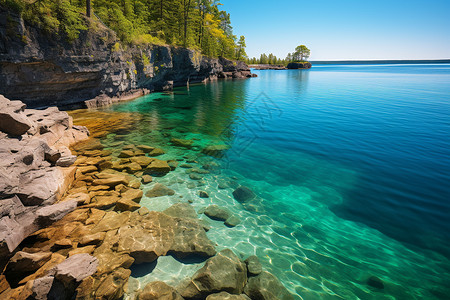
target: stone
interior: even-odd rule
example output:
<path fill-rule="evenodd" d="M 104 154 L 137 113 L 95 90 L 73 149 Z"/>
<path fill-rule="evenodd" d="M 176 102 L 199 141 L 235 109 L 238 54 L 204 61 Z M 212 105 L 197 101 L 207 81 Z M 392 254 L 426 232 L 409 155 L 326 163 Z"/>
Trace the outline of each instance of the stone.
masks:
<path fill-rule="evenodd" d="M 198 194 L 200 198 L 209 198 L 209 194 L 205 191 L 199 191 Z"/>
<path fill-rule="evenodd" d="M 155 148 L 150 152 L 147 154 L 152 157 L 159 156 L 165 154 L 165 151 L 162 149 L 159 148 Z"/>
<path fill-rule="evenodd" d="M 182 164 L 181 163 L 180 168 L 184 168 L 189 169 L 194 167 L 190 164 Z"/>
<path fill-rule="evenodd" d="M 88 254 L 84 253 L 74 255 L 68 258 L 63 262 L 59 264 L 52 270 L 55 274 L 55 278 L 67 285 L 72 282 L 80 282 L 84 279 L 92 275 L 96 272 L 98 265 L 98 260 L 94 257 Z"/>
<path fill-rule="evenodd" d="M 206 154 L 207 155 L 215 157 L 220 158 L 224 156 L 224 152 L 230 148 L 228 145 L 211 145 L 202 149 L 202 153 Z"/>
<path fill-rule="evenodd" d="M 90 173 L 98 171 L 97 167 L 94 165 L 90 165 L 86 166 L 79 166 L 78 168 L 79 172 L 81 172 L 83 174 Z"/>
<path fill-rule="evenodd" d="M 94 185 L 106 185 L 112 187 L 117 186 L 115 185 L 123 184 L 127 187 L 129 183 L 129 179 L 124 175 L 120 174 L 112 174 L 103 172 L 95 175 L 97 179 L 96 179 L 91 183 Z"/>
<path fill-rule="evenodd" d="M 79 241 L 79 245 L 83 246 L 92 245 L 98 245 L 104 241 L 106 233 L 104 232 L 99 232 L 97 233 L 85 236 L 82 237 Z"/>
<path fill-rule="evenodd" d="M 61 153 L 60 152 L 50 148 L 51 147 L 45 147 L 44 150 L 44 156 L 45 160 L 49 162 L 54 165 L 61 157 Z"/>
<path fill-rule="evenodd" d="M 134 156 L 134 152 L 131 150 L 123 150 L 119 155 L 118 157 L 121 158 L 129 158 Z"/>
<path fill-rule="evenodd" d="M 245 260 L 245 264 L 246 263 L 249 276 L 256 276 L 260 274 L 263 270 L 262 271 L 262 266 L 257 256 L 253 255 L 251 256 L 250 256 Z"/>
<path fill-rule="evenodd" d="M 145 195 L 150 198 L 157 197 L 166 196 L 170 196 L 175 194 L 175 191 L 167 187 L 160 183 L 156 183 L 151 190 L 147 191 Z"/>
<path fill-rule="evenodd" d="M 95 245 L 90 245 L 88 246 L 76 248 L 68 252 L 69 257 L 80 254 L 89 254 L 89 255 L 93 253 L 96 247 Z"/>
<path fill-rule="evenodd" d="M 183 300 L 180 294 L 172 287 L 161 281 L 152 282 L 147 284 L 142 291 L 138 292 L 137 296 L 137 300 Z"/>
<path fill-rule="evenodd" d="M 375 276 L 372 276 L 368 278 L 367 283 L 370 286 L 379 289 L 384 289 L 384 285 L 383 281 L 379 278 Z"/>
<path fill-rule="evenodd" d="M 220 208 L 219 206 L 215 205 L 210 205 L 205 209 L 204 214 L 210 218 L 214 220 L 223 221 L 227 220 L 231 215 L 230 211 L 228 209 Z"/>
<path fill-rule="evenodd" d="M 171 143 L 175 146 L 187 148 L 191 148 L 194 142 L 193 140 L 189 140 L 183 139 L 172 138 L 171 141 Z"/>
<path fill-rule="evenodd" d="M 226 292 L 222 292 L 218 293 L 212 294 L 207 297 L 206 296 L 206 300 L 249 300 L 249 298 L 244 294 L 238 295 L 230 294 Z"/>
<path fill-rule="evenodd" d="M 137 145 L 136 148 L 144 152 L 145 153 L 149 153 L 156 148 L 150 146 L 144 145 Z"/>
<path fill-rule="evenodd" d="M 293 300 L 294 298 L 275 276 L 268 272 L 264 271 L 258 275 L 254 277 L 250 277 L 246 286 L 244 290 L 245 294 L 252 299 L 273 300 L 273 299 L 288 300 Z"/>
<path fill-rule="evenodd" d="M 162 212 L 165 214 L 174 217 L 180 218 L 184 218 L 197 219 L 197 214 L 194 208 L 190 205 L 186 203 L 177 203 Z"/>
<path fill-rule="evenodd" d="M 32 283 L 32 287 L 31 289 L 32 293 L 31 297 L 35 300 L 46 300 L 50 298 L 48 294 L 49 294 L 53 285 L 54 281 L 54 277 L 52 276 L 47 276 L 35 279 Z"/>
<path fill-rule="evenodd" d="M 3 97 L 0 100 L 1 101 L 0 106 L 2 107 L 0 111 L 0 131 L 4 132 L 12 136 L 20 136 L 26 133 L 33 125 L 23 112 L 23 107 L 18 109 L 14 107 L 13 101 L 10 101 Z"/>
<path fill-rule="evenodd" d="M 78 157 L 74 155 L 70 155 L 68 156 L 64 156 L 59 158 L 56 162 L 56 166 L 63 167 L 68 167 L 74 164 L 77 158 Z"/>
<path fill-rule="evenodd" d="M 171 169 L 167 162 L 162 160 L 156 159 L 154 159 L 147 167 L 145 170 L 145 173 L 153 174 L 158 175 L 162 175 L 166 174 L 171 171 Z"/>
<path fill-rule="evenodd" d="M 234 227 L 240 224 L 241 222 L 240 218 L 235 215 L 231 215 L 230 217 L 226 219 L 224 223 L 225 225 L 230 227 Z"/>
<path fill-rule="evenodd" d="M 240 186 L 233 191 L 233 196 L 237 201 L 241 202 L 245 202 L 250 200 L 256 197 L 255 193 L 250 189 L 249 188 L 244 186 Z"/>
<path fill-rule="evenodd" d="M 65 249 L 72 248 L 72 241 L 69 239 L 62 239 L 57 241 L 56 241 L 52 247 L 51 248 L 52 251 L 57 251 L 61 249 Z"/>
<path fill-rule="evenodd" d="M 66 198 L 65 196 L 64 201 L 74 201 L 78 204 L 77 205 L 89 204 L 90 202 L 90 198 L 89 194 L 85 193 L 76 193 L 74 194 L 69 194 Z"/>
<path fill-rule="evenodd" d="M 126 269 L 122 268 L 119 268 L 115 270 L 104 279 L 103 280 L 95 292 L 95 299 L 119 299 L 123 298 L 125 286 L 128 281 L 128 279 L 131 274 L 131 270 Z"/>
<path fill-rule="evenodd" d="M 13 276 L 18 276 L 16 275 L 31 273 L 36 271 L 43 266 L 46 262 L 50 260 L 52 253 L 50 252 L 45 252 L 29 253 L 21 251 L 18 251 L 10 260 L 6 268 L 5 273 L 8 274 L 14 273 Z"/>
<path fill-rule="evenodd" d="M 142 170 L 142 169 L 141 165 L 135 162 L 130 163 L 125 165 L 124 166 L 127 172 L 132 174 L 137 172 L 141 170 Z"/>
<path fill-rule="evenodd" d="M 148 175 L 143 175 L 141 180 L 143 184 L 146 184 L 152 182 L 153 180 L 152 176 Z"/>
<path fill-rule="evenodd" d="M 131 158 L 131 161 L 138 164 L 143 168 L 147 167 L 154 159 L 146 156 L 136 156 Z"/>
<path fill-rule="evenodd" d="M 69 200 L 52 205 L 43 207 L 39 209 L 35 212 L 36 218 L 36 222 L 42 227 L 50 225 L 50 224 L 59 220 L 67 214 L 72 211 L 77 207 L 77 201 L 73 200 Z"/>
<path fill-rule="evenodd" d="M 188 283 L 178 289 L 184 298 L 195 299 L 205 299 L 208 295 L 224 291 L 233 294 L 240 294 L 244 291 L 244 287 L 247 282 L 247 271 L 246 266 L 229 248 L 221 251 L 215 256 L 207 260 L 204 266 L 196 272 Z"/>
<path fill-rule="evenodd" d="M 137 203 L 131 200 L 125 199 L 121 199 L 116 203 L 115 208 L 115 210 L 118 211 L 134 211 L 138 210 L 141 206 Z"/>
<path fill-rule="evenodd" d="M 195 180 L 200 180 L 204 177 L 197 173 L 192 173 L 190 174 L 189 175 L 190 179 Z"/>
<path fill-rule="evenodd" d="M 117 229 L 125 225 L 128 221 L 130 217 L 130 213 L 128 212 L 119 213 L 113 212 L 107 212 L 100 221 L 96 225 L 92 230 L 93 234 L 94 233 L 102 231 L 108 231 L 112 230 Z"/>
<path fill-rule="evenodd" d="M 167 161 L 167 162 L 171 169 L 171 171 L 173 171 L 177 168 L 179 163 L 177 161 L 173 160 L 171 160 Z"/>
<path fill-rule="evenodd" d="M 116 204 L 120 199 L 120 197 L 117 192 L 113 191 L 107 191 L 106 194 L 100 196 L 96 196 L 94 197 L 89 205 L 89 207 L 94 207 L 98 209 L 101 209 L 106 210 L 115 206 Z"/>
<path fill-rule="evenodd" d="M 143 196 L 143 191 L 139 189 L 135 189 L 131 188 L 121 193 L 122 200 L 133 201 L 137 203 L 139 203 L 141 199 Z"/>

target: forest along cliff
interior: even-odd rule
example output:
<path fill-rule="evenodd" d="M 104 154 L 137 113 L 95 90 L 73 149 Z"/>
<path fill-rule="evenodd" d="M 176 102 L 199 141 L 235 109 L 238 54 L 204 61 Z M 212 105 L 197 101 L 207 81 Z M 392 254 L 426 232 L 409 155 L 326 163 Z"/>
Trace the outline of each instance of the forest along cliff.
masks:
<path fill-rule="evenodd" d="M 174 87 L 223 78 L 245 78 L 254 76 L 244 62 L 230 60 L 223 58 L 207 58 L 197 51 L 181 47 L 160 45 L 134 46 L 123 47 L 115 33 L 97 20 L 94 29 L 80 31 L 79 38 L 69 43 L 62 35 L 45 32 L 26 22 L 17 14 L 0 6 L 0 83 L 0 93 L 9 98 L 21 100 L 32 108 L 46 107 L 54 105 L 63 106 L 80 103 L 89 100 L 86 105 L 92 107 L 111 103 L 111 96 L 118 100 L 128 97 L 134 97 L 153 91 L 169 90 Z"/>

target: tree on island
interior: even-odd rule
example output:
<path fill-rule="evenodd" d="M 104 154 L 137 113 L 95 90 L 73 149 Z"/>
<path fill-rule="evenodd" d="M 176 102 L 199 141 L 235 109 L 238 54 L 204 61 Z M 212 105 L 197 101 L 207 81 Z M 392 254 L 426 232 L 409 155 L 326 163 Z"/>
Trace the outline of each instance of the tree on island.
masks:
<path fill-rule="evenodd" d="M 297 47 L 296 46 L 293 56 L 293 60 L 296 61 L 305 61 L 309 58 L 310 54 L 310 49 L 308 49 L 305 45 L 301 45 Z"/>

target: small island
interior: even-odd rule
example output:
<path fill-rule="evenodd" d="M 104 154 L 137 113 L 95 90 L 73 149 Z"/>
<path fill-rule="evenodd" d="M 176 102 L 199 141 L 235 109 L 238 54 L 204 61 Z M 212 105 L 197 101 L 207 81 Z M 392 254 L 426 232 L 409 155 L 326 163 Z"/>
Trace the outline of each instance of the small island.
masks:
<path fill-rule="evenodd" d="M 259 59 L 254 57 L 247 60 L 249 67 L 258 70 L 275 70 L 298 69 L 310 69 L 312 66 L 308 59 L 310 55 L 311 51 L 305 45 L 301 45 L 296 47 L 294 53 L 289 53 L 285 59 L 278 58 L 272 54 L 267 55 L 262 53 Z"/>

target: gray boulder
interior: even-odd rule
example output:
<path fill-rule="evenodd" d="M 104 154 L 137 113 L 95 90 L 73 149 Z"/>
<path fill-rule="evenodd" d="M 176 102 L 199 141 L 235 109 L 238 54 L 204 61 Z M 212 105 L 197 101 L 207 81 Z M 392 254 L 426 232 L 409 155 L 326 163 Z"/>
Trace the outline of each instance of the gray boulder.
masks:
<path fill-rule="evenodd" d="M 234 294 L 241 294 L 247 281 L 247 271 L 246 266 L 230 249 L 224 249 L 215 256 L 207 260 L 204 266 L 196 272 L 188 283 L 184 283 L 179 289 L 182 296 L 189 299 L 205 299 L 208 295 L 224 291 Z"/>
<path fill-rule="evenodd" d="M 51 273 L 53 273 L 56 279 L 67 285 L 74 282 L 80 282 L 84 279 L 92 275 L 96 272 L 98 266 L 98 262 L 97 258 L 85 253 L 81 254 L 77 254 L 70 257 L 52 269 Z"/>
<path fill-rule="evenodd" d="M 33 125 L 24 113 L 25 105 L 19 101 L 11 101 L 0 95 L 0 131 L 4 132 L 12 136 L 20 136 L 26 133 Z"/>
<path fill-rule="evenodd" d="M 268 272 L 264 271 L 255 277 L 250 277 L 244 291 L 246 295 L 252 299 L 271 300 L 275 299 L 286 300 L 293 300 L 294 298 L 289 292 L 276 277 L 272 274 Z"/>

